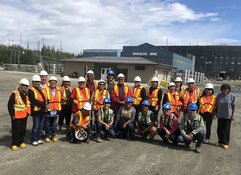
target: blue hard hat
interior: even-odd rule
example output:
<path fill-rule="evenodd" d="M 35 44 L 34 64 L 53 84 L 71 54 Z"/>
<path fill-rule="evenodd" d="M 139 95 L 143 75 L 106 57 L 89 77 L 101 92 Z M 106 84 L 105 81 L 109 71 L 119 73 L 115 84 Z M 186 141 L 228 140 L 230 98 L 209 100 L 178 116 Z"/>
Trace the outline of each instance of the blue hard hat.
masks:
<path fill-rule="evenodd" d="M 126 98 L 125 103 L 132 103 L 133 101 L 132 96 L 131 98 L 130 96 Z"/>
<path fill-rule="evenodd" d="M 188 107 L 189 110 L 193 111 L 197 111 L 198 109 L 197 105 L 195 104 L 197 103 L 191 103 Z"/>
<path fill-rule="evenodd" d="M 148 100 L 144 100 L 141 104 L 146 106 L 150 106 L 150 102 Z"/>
<path fill-rule="evenodd" d="M 171 110 L 171 105 L 167 103 L 163 105 L 163 109 L 166 110 Z"/>
<path fill-rule="evenodd" d="M 107 73 L 107 75 L 115 75 L 114 71 L 112 70 L 108 70 Z"/>
<path fill-rule="evenodd" d="M 110 98 L 104 98 L 103 101 L 103 103 L 110 104 L 111 102 Z"/>

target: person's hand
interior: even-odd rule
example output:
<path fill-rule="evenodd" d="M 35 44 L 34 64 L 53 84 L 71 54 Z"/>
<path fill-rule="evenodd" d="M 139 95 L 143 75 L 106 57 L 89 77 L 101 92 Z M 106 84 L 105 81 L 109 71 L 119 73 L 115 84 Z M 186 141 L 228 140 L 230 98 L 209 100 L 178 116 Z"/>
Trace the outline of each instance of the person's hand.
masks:
<path fill-rule="evenodd" d="M 125 104 L 125 101 L 120 101 L 120 104 Z"/>
<path fill-rule="evenodd" d="M 12 116 L 12 120 L 15 120 L 17 118 L 14 116 Z"/>
<path fill-rule="evenodd" d="M 184 136 L 186 140 L 191 141 L 192 140 L 189 135 L 186 135 Z"/>
<path fill-rule="evenodd" d="M 159 105 L 156 105 L 155 110 L 156 111 L 158 111 Z"/>
<path fill-rule="evenodd" d="M 164 138 L 168 138 L 169 136 L 167 133 L 164 137 Z"/>
<path fill-rule="evenodd" d="M 235 117 L 233 116 L 235 115 L 231 116 L 231 120 L 233 121 Z"/>
<path fill-rule="evenodd" d="M 169 130 L 165 129 L 167 130 L 164 131 L 167 133 L 165 134 L 169 136 L 171 134 Z"/>
<path fill-rule="evenodd" d="M 190 139 L 190 141 L 193 140 L 193 134 L 192 133 L 188 134 L 188 135 Z"/>
<path fill-rule="evenodd" d="M 106 124 L 105 125 L 106 130 L 109 130 L 109 126 L 110 125 Z"/>
<path fill-rule="evenodd" d="M 123 128 L 126 128 L 127 123 L 124 123 L 123 126 Z"/>

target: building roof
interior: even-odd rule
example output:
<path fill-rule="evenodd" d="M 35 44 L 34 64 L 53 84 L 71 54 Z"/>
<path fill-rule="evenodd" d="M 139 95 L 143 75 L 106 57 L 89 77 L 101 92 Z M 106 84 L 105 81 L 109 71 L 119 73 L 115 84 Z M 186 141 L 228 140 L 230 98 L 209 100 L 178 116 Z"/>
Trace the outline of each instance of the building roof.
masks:
<path fill-rule="evenodd" d="M 149 60 L 141 57 L 103 57 L 97 56 L 99 57 L 92 57 L 74 58 L 61 60 L 60 62 L 75 62 L 92 63 L 103 63 L 120 64 L 137 64 L 154 65 L 158 65 L 158 63 Z"/>

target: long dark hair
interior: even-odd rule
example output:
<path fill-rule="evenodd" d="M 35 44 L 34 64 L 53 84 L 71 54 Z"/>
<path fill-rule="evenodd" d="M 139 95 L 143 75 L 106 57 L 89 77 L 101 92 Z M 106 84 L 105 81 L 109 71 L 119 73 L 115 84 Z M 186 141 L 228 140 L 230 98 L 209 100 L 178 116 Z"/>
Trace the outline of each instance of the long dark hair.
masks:
<path fill-rule="evenodd" d="M 202 93 L 201 97 L 205 96 L 206 94 L 205 95 L 206 87 Z M 212 88 L 212 94 L 211 95 L 215 94 L 214 93 L 214 90 Z"/>

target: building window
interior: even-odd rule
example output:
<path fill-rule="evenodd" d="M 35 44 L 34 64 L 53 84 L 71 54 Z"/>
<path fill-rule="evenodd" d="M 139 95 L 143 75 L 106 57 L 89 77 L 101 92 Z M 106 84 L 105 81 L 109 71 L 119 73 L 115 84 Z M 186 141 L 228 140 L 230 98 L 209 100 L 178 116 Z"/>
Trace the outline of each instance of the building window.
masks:
<path fill-rule="evenodd" d="M 135 70 L 145 70 L 145 66 L 135 66 Z"/>

